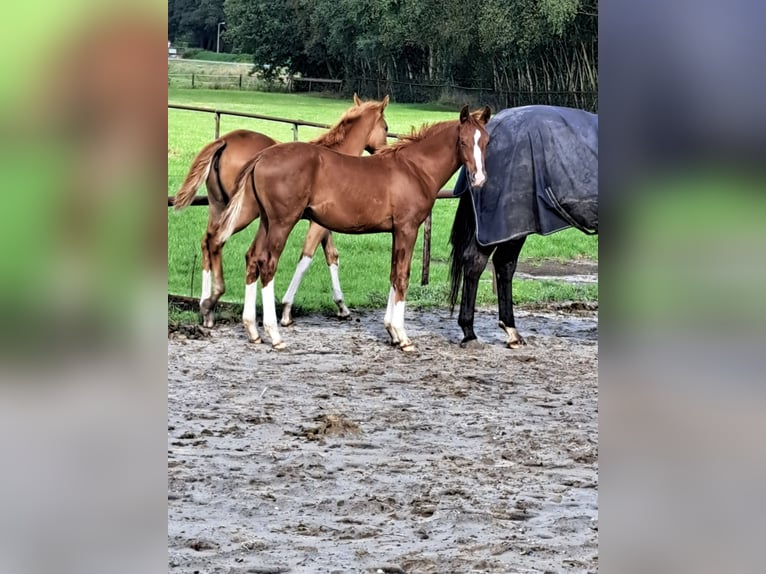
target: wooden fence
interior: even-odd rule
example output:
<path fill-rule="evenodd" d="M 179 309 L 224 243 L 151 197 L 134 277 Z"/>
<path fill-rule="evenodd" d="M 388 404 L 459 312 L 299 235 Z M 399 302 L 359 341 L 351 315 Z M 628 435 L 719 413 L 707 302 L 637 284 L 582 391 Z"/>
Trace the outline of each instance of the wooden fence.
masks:
<path fill-rule="evenodd" d="M 168 109 L 174 109 L 213 114 L 215 121 L 215 140 L 220 136 L 220 120 L 222 115 L 250 118 L 288 124 L 292 125 L 293 140 L 298 142 L 298 126 L 305 126 L 329 129 L 332 125 L 321 123 L 256 114 L 234 111 L 221 110 L 210 108 L 177 104 L 168 104 Z M 423 245 L 421 279 L 421 285 L 428 285 L 430 277 L 430 263 L 432 216 L 430 212 L 423 225 Z M 454 198 L 452 189 L 441 189 L 437 195 L 437 199 L 443 199 Z M 208 198 L 204 196 L 196 196 L 192 202 L 191 206 L 201 206 L 208 205 Z M 168 207 L 173 206 L 175 197 L 168 195 Z M 399 134 L 388 132 L 387 137 L 392 138 L 400 138 Z"/>

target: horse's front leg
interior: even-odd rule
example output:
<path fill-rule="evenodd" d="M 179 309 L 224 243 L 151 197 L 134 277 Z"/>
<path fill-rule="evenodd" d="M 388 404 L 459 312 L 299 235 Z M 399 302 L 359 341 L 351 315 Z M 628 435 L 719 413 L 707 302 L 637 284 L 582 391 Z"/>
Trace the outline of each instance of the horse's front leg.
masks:
<path fill-rule="evenodd" d="M 392 249 L 391 292 L 389 298 L 389 307 L 386 314 L 388 324 L 386 326 L 392 336 L 392 340 L 402 351 L 410 352 L 415 350 L 415 346 L 407 335 L 404 325 L 405 306 L 406 294 L 409 282 L 411 261 L 418 230 L 417 226 L 411 226 L 394 231 L 394 238 Z"/>
<path fill-rule="evenodd" d="M 525 241 L 526 237 L 520 239 L 509 241 L 500 245 L 493 256 L 493 265 L 495 269 L 498 296 L 499 318 L 499 325 L 506 333 L 508 337 L 506 343 L 510 349 L 517 349 L 526 344 L 516 328 L 513 310 L 512 289 L 512 279 L 515 272 L 519 255 Z"/>
<path fill-rule="evenodd" d="M 461 347 L 478 340 L 474 328 L 474 318 L 479 279 L 487 264 L 491 248 L 482 248 L 474 238 L 462 254 L 463 270 L 463 285 L 458 323 L 462 330 L 464 336 L 461 342 Z"/>

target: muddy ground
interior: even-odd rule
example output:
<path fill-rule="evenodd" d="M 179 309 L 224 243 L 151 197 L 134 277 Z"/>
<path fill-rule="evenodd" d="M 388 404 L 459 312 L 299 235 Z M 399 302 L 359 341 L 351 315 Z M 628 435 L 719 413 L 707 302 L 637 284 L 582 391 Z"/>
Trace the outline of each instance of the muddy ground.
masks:
<path fill-rule="evenodd" d="M 175 332 L 168 338 L 168 504 L 169 568 L 171 572 L 337 573 L 358 572 L 456 573 L 597 572 L 597 363 L 597 311 L 517 311 L 517 325 L 529 344 L 519 351 L 505 348 L 494 308 L 477 312 L 476 330 L 485 345 L 461 349 L 459 327 L 447 311 L 407 311 L 406 325 L 419 350 L 409 355 L 390 347 L 382 324 L 383 310 L 356 314 L 346 322 L 319 315 L 306 316 L 282 333 L 290 348 L 277 353 L 266 344 L 250 345 L 240 325 L 218 327 L 201 339 Z"/>

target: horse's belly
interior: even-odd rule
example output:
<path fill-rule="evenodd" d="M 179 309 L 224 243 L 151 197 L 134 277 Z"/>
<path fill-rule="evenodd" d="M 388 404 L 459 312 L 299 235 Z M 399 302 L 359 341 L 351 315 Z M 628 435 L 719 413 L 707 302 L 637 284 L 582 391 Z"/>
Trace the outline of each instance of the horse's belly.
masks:
<path fill-rule="evenodd" d="M 366 203 L 351 201 L 345 202 L 328 201 L 310 205 L 306 215 L 324 227 L 333 231 L 353 234 L 391 231 L 391 217 L 383 205 L 376 205 L 376 202 L 366 202 Z"/>

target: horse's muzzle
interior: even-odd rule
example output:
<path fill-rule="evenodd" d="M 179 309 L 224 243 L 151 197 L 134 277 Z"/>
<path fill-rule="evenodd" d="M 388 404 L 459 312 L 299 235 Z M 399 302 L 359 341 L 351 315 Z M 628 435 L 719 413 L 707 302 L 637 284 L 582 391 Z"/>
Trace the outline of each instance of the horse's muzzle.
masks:
<path fill-rule="evenodd" d="M 486 181 L 486 177 L 483 174 L 480 176 L 478 178 L 476 173 L 470 175 L 470 180 L 472 188 L 479 188 L 483 187 L 483 186 Z"/>

